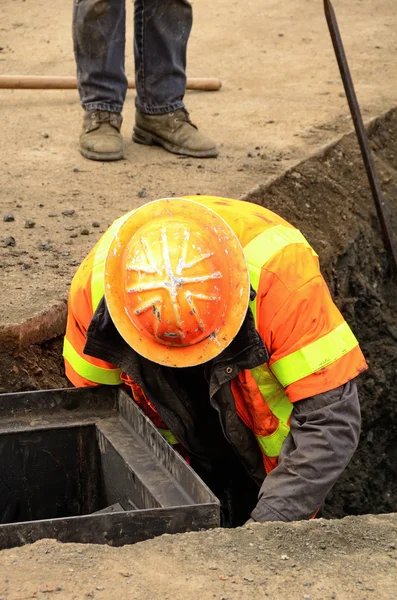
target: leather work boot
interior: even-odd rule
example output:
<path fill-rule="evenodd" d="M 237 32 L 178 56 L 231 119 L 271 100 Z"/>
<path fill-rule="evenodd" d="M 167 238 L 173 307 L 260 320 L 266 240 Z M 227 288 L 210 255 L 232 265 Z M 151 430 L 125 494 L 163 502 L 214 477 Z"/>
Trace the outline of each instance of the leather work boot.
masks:
<path fill-rule="evenodd" d="M 96 110 L 94 111 L 86 111 L 83 124 L 83 129 L 80 138 L 80 144 L 79 148 L 82 155 L 88 159 L 102 161 L 110 161 L 123 159 L 123 140 L 120 131 L 122 120 L 122 114 L 105 111 Z"/>
<path fill-rule="evenodd" d="M 136 122 L 133 132 L 133 140 L 138 143 L 148 145 L 160 145 L 168 151 L 177 154 L 200 158 L 215 157 L 218 155 L 218 151 L 213 141 L 199 132 L 197 128 L 191 121 L 189 117 L 189 113 L 185 109 L 181 109 L 162 115 L 152 115 L 146 114 L 136 111 Z"/>

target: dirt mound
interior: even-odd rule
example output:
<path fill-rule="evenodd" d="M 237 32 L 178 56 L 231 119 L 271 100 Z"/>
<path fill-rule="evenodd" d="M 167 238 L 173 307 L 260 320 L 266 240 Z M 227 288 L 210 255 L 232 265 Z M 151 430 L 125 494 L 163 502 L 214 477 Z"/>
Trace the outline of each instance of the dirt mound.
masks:
<path fill-rule="evenodd" d="M 303 600 L 358 599 L 396 600 L 397 534 L 397 515 L 352 517 L 337 521 L 322 520 L 289 524 L 256 524 L 233 530 L 216 530 L 178 535 L 165 535 L 155 539 L 120 548 L 93 545 L 61 544 L 52 540 L 43 540 L 32 545 L 0 552 L 0 594 L 5 600 L 40 599 L 80 600 L 92 598 L 99 600 L 198 600 L 262 600 L 266 598 L 277 600 Z"/>

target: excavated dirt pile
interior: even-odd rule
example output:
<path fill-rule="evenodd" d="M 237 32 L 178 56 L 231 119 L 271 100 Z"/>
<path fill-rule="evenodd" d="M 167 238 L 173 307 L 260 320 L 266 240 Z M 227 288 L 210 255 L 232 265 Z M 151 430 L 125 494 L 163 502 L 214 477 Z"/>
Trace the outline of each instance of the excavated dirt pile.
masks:
<path fill-rule="evenodd" d="M 244 199 L 263 205 L 280 214 L 299 228 L 319 254 L 323 272 L 338 305 L 351 325 L 361 344 L 369 365 L 369 370 L 359 378 L 359 387 L 363 418 L 363 426 L 360 446 L 347 470 L 328 498 L 325 508 L 326 517 L 339 517 L 369 513 L 397 512 L 397 447 L 395 443 L 397 431 L 397 313 L 396 308 L 397 288 L 384 247 L 376 214 L 355 136 L 351 134 L 318 155 L 303 162 L 267 187 L 259 186 L 246 195 Z M 60 339 L 55 339 L 38 346 L 16 350 L 2 346 L 0 365 L 0 387 L 4 391 L 58 387 L 67 385 L 62 368 Z M 369 129 L 377 167 L 393 227 L 397 233 L 397 110 L 393 110 L 372 123 Z"/>
<path fill-rule="evenodd" d="M 254 524 L 244 528 L 215 530 L 170 536 L 166 535 L 133 545 L 116 548 L 105 546 L 73 544 L 62 544 L 52 540 L 43 540 L 31 545 L 0 552 L 0 597 L 6 600 L 115 600 L 397 600 L 396 571 L 397 561 L 397 514 L 380 516 L 348 517 L 342 520 L 297 522 L 290 524 Z"/>

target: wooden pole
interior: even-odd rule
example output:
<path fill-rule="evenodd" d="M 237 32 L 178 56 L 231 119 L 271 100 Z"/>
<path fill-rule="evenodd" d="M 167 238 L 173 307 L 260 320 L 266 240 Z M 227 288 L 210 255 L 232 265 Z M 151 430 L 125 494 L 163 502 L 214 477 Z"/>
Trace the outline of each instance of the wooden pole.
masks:
<path fill-rule="evenodd" d="M 0 89 L 34 89 L 38 90 L 69 89 L 77 89 L 77 82 L 75 77 L 65 76 L 37 76 L 15 75 L 0 75 Z M 187 90 L 217 91 L 221 89 L 222 84 L 219 78 L 187 78 Z M 135 83 L 133 79 L 128 80 L 128 88 L 135 89 Z"/>

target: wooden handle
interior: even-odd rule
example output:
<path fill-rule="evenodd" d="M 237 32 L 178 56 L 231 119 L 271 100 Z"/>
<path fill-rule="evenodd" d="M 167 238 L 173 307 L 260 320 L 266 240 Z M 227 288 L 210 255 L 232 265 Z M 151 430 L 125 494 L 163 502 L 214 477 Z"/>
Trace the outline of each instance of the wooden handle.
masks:
<path fill-rule="evenodd" d="M 75 77 L 63 76 L 36 76 L 14 75 L 0 75 L 0 89 L 77 89 L 77 81 Z M 217 78 L 187 78 L 187 89 L 190 90 L 216 91 L 220 89 L 222 85 L 221 81 Z M 128 88 L 135 89 L 135 83 L 133 79 L 128 80 Z"/>

